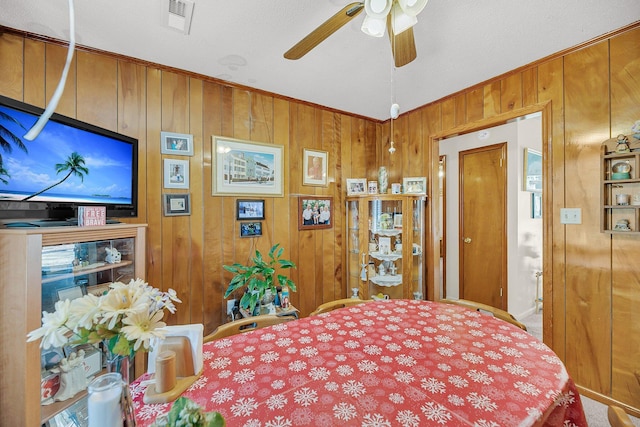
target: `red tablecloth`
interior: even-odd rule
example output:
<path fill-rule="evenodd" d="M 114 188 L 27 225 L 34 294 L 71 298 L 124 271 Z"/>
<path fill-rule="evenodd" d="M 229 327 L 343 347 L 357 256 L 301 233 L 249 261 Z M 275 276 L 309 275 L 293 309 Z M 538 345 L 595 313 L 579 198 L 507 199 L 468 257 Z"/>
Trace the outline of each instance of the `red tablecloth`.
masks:
<path fill-rule="evenodd" d="M 391 300 L 363 304 L 211 342 L 204 346 L 204 373 L 184 394 L 208 410 L 219 411 L 225 418 L 228 426 L 266 427 L 293 426 L 452 426 L 505 427 L 543 425 L 569 427 L 587 425 L 579 395 L 562 362 L 548 347 L 526 332 L 495 318 L 454 305 L 412 300 Z M 131 384 L 138 427 L 148 426 L 158 415 L 169 411 L 171 404 L 145 405 L 142 400 L 145 388 L 141 381 L 148 378 L 144 376 Z"/>

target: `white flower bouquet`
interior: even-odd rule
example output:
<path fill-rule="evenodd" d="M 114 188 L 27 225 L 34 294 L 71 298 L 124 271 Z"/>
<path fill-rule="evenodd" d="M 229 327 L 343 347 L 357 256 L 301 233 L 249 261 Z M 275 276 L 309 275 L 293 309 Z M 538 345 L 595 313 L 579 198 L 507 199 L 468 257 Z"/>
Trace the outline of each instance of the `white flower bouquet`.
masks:
<path fill-rule="evenodd" d="M 167 325 L 162 320 L 165 308 L 173 314 L 176 309 L 174 302 L 181 302 L 173 289 L 163 292 L 149 285 L 141 279 L 131 280 L 129 284 L 118 282 L 111 283 L 109 291 L 101 296 L 89 294 L 77 299 L 56 302 L 54 313 L 43 312 L 42 326 L 27 335 L 29 342 L 42 338 L 40 345 L 44 349 L 63 346 L 68 343 L 76 344 L 106 342 L 111 353 L 123 356 L 133 356 L 139 350 L 148 351 L 151 337 L 164 338 L 164 332 L 160 329 Z"/>

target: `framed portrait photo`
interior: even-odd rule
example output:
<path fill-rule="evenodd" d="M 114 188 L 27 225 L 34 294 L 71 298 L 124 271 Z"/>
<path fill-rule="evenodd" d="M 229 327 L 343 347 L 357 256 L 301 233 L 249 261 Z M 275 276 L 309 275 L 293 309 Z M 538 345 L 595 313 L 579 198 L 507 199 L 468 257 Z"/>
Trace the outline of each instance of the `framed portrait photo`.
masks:
<path fill-rule="evenodd" d="M 418 195 L 426 194 L 426 187 L 427 183 L 426 181 L 426 177 L 409 177 L 407 178 L 403 178 L 403 186 L 405 194 L 420 194 Z"/>
<path fill-rule="evenodd" d="M 212 195 L 218 196 L 243 194 L 261 196 L 283 196 L 283 146 L 279 145 L 251 142 L 217 136 L 212 136 L 212 146 L 213 164 L 212 171 Z"/>
<path fill-rule="evenodd" d="M 367 194 L 368 188 L 367 180 L 365 178 L 357 179 L 347 178 L 347 195 L 363 195 Z"/>
<path fill-rule="evenodd" d="M 255 237 L 262 236 L 262 222 L 240 222 L 240 237 Z"/>
<path fill-rule="evenodd" d="M 190 200 L 190 194 L 163 194 L 163 201 L 164 215 L 169 216 L 190 215 L 191 211 Z"/>
<path fill-rule="evenodd" d="M 307 149 L 303 149 L 303 185 L 318 186 L 327 186 L 328 154 L 326 151 L 320 151 Z"/>
<path fill-rule="evenodd" d="M 185 160 L 168 159 L 164 159 L 164 188 L 189 189 L 189 162 Z"/>
<path fill-rule="evenodd" d="M 333 197 L 327 196 L 300 196 L 299 201 L 298 230 L 313 229 L 324 229 L 332 227 L 333 201 Z"/>
<path fill-rule="evenodd" d="M 265 200 L 242 200 L 238 199 L 236 203 L 236 219 L 239 220 L 251 219 L 258 220 L 264 220 L 265 218 L 264 207 L 265 209 Z"/>
<path fill-rule="evenodd" d="M 194 152 L 193 143 L 193 136 L 190 134 L 183 134 L 167 132 L 161 132 L 161 154 L 167 154 L 193 156 Z"/>

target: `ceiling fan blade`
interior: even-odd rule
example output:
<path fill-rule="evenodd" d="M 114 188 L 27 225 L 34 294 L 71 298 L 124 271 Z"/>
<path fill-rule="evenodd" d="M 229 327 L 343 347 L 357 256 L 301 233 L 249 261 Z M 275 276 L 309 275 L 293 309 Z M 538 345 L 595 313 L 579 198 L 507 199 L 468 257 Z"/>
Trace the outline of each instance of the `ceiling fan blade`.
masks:
<path fill-rule="evenodd" d="M 354 18 L 364 9 L 364 2 L 355 2 L 346 6 L 314 30 L 295 45 L 284 54 L 285 59 L 295 60 L 302 57 L 327 38 Z"/>
<path fill-rule="evenodd" d="M 413 28 L 410 28 L 398 34 L 394 34 L 390 22 L 388 26 L 388 31 L 395 63 L 395 67 L 401 67 L 413 61 L 417 57 Z"/>

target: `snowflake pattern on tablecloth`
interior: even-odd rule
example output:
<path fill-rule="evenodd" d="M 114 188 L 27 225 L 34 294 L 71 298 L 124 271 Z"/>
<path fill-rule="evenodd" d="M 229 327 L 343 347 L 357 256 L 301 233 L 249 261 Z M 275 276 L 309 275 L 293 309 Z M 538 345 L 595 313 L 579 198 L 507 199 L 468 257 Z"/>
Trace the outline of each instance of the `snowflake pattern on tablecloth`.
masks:
<path fill-rule="evenodd" d="M 410 300 L 391 300 L 363 304 L 214 341 L 203 345 L 204 373 L 184 394 L 198 403 L 223 414 L 229 426 L 258 427 L 336 426 L 385 427 L 460 426 L 462 420 L 475 427 L 494 427 L 525 424 L 542 416 L 542 409 L 557 405 L 561 414 L 577 412 L 564 409 L 580 403 L 573 391 L 557 387 L 568 382 L 568 374 L 558 357 L 546 346 L 514 326 L 480 313 L 452 305 Z M 172 405 L 144 405 L 142 400 L 146 386 L 135 382 L 131 386 L 139 427 L 146 427 L 159 415 L 167 412 Z M 580 420 L 566 419 L 564 427 L 582 426 Z"/>

